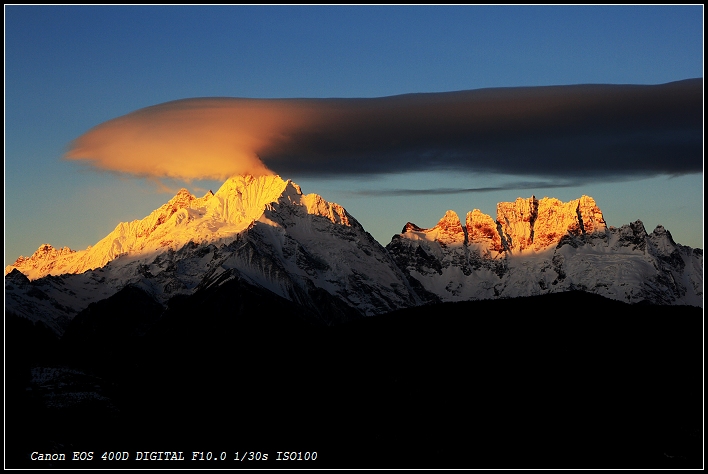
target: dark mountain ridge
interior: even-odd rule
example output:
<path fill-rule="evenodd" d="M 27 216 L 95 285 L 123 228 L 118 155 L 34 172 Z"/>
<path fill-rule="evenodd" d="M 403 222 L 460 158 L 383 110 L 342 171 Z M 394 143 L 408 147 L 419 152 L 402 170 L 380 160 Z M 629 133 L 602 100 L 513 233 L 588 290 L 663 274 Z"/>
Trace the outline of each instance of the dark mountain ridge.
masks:
<path fill-rule="evenodd" d="M 37 467 L 27 460 L 29 452 L 41 449 L 87 450 L 276 451 L 318 451 L 317 467 L 396 468 L 633 468 L 700 467 L 702 463 L 702 309 L 685 306 L 630 305 L 579 291 L 517 299 L 431 304 L 330 326 L 315 321 L 308 309 L 272 294 L 266 301 L 263 290 L 235 278 L 221 286 L 212 286 L 169 302 L 167 311 L 151 303 L 148 293 L 130 287 L 78 314 L 52 352 L 39 355 L 25 368 L 34 372 L 15 381 L 22 388 L 8 393 L 7 428 L 16 435 L 8 440 L 8 467 Z M 7 354 L 18 353 L 31 337 L 8 340 Z M 52 389 L 37 374 L 52 369 L 55 375 Z M 93 390 L 96 396 L 74 403 L 70 395 Z M 268 462 L 247 467 L 303 467 Z M 147 466 L 139 463 L 117 464 L 119 468 Z M 56 463 L 53 467 L 95 467 Z M 17 333 L 43 332 L 35 326 Z M 130 325 L 114 325 L 116 315 Z M 169 467 L 194 467 L 187 461 Z"/>
<path fill-rule="evenodd" d="M 142 220 L 122 224 L 94 246 L 78 252 L 45 246 L 5 270 L 7 466 L 32 468 L 165 467 L 158 462 L 77 463 L 30 461 L 31 452 L 175 451 L 225 453 L 229 460 L 208 467 L 233 467 L 233 452 L 269 452 L 271 461 L 237 465 L 266 468 L 625 468 L 700 467 L 702 463 L 702 251 L 678 245 L 661 226 L 649 235 L 640 221 L 618 228 L 608 227 L 593 199 L 585 196 L 565 204 L 555 199 L 521 199 L 498 205 L 497 220 L 474 209 L 462 222 L 452 210 L 431 230 L 408 224 L 385 249 L 343 208 L 276 176 L 230 178 L 217 192 L 197 198 L 184 191 Z M 279 463 L 273 457 L 281 451 L 318 452 L 317 464 Z M 195 468 L 185 461 L 167 467 Z"/>

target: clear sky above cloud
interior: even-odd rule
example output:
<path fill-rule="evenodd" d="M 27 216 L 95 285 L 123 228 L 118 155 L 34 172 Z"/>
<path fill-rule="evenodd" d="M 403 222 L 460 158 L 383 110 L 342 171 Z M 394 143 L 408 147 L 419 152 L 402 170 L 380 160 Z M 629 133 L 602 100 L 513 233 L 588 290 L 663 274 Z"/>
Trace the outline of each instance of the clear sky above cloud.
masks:
<path fill-rule="evenodd" d="M 78 7 L 6 6 L 5 145 L 5 264 L 45 243 L 79 249 L 96 242 L 119 222 L 141 218 L 171 197 L 168 192 L 183 186 L 198 194 L 217 187 L 225 174 L 223 146 L 238 137 L 240 162 L 259 167 L 258 155 L 269 168 L 349 210 L 383 245 L 410 220 L 423 227 L 433 226 L 448 208 L 463 214 L 475 207 L 494 216 L 496 202 L 533 194 L 569 200 L 587 193 L 596 199 L 611 226 L 642 218 L 650 232 L 657 223 L 666 226 L 680 243 L 702 248 L 702 132 L 702 83 L 684 83 L 672 97 L 667 88 L 579 87 L 548 88 L 549 95 L 537 100 L 538 89 L 499 90 L 380 99 L 387 96 L 494 88 L 604 84 L 656 85 L 703 76 L 702 6 L 567 7 Z M 149 159 L 139 159 L 146 146 L 156 146 Z M 128 143 L 141 153 L 120 155 Z M 76 159 L 91 154 L 96 168 Z M 248 100 L 307 98 L 327 101 Z M 484 98 L 493 92 L 502 95 L 491 101 Z M 168 144 L 137 138 L 146 135 Z M 642 97 L 638 90 L 655 91 Z"/>

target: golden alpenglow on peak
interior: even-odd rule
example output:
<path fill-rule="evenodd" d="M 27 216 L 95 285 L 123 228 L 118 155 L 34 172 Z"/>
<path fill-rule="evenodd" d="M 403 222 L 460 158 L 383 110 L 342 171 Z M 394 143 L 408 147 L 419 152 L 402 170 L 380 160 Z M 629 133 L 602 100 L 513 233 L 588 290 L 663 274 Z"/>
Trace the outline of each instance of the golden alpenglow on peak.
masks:
<path fill-rule="evenodd" d="M 585 196 L 565 203 L 555 198 L 545 197 L 539 200 L 534 196 L 527 198 L 518 198 L 512 202 L 501 202 L 497 204 L 497 220 L 477 209 L 467 213 L 464 230 L 455 211 L 448 211 L 435 227 L 427 229 L 409 223 L 403 228 L 403 233 L 430 241 L 436 241 L 446 245 L 456 242 L 474 245 L 484 252 L 519 254 L 527 252 L 542 251 L 558 244 L 563 236 L 570 234 L 575 236 L 603 232 L 607 227 L 602 213 L 592 197 Z"/>
<path fill-rule="evenodd" d="M 348 226 L 355 222 L 342 206 L 327 201 L 317 194 L 303 195 L 299 186 L 276 175 L 254 176 L 250 174 L 233 176 L 225 181 L 216 193 L 208 192 L 199 199 L 183 187 L 169 201 L 142 219 L 119 223 L 111 233 L 92 246 L 80 251 L 74 251 L 67 248 L 55 249 L 49 244 L 42 245 L 32 257 L 21 257 L 5 269 L 6 275 L 16 268 L 32 280 L 48 275 L 75 274 L 99 268 L 120 257 L 143 257 L 179 249 L 188 243 L 228 243 L 258 220 L 274 223 L 263 214 L 277 204 L 298 210 L 302 213 L 325 217 L 334 224 Z"/>

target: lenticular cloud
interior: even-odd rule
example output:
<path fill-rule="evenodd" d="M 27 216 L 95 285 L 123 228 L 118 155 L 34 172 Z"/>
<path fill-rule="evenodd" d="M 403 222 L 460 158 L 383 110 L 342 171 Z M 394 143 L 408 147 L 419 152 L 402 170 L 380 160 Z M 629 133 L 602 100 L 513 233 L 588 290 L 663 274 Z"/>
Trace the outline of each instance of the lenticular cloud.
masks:
<path fill-rule="evenodd" d="M 148 107 L 98 125 L 71 143 L 65 158 L 85 162 L 97 168 L 142 176 L 186 179 L 224 179 L 235 174 L 355 175 L 434 170 L 463 170 L 572 179 L 631 177 L 702 172 L 702 79 L 691 79 L 662 85 L 588 85 L 487 89 L 443 93 L 415 94 L 369 99 L 262 99 L 216 98 L 185 99 Z"/>
<path fill-rule="evenodd" d="M 224 179 L 231 175 L 249 173 L 257 176 L 272 173 L 257 156 L 257 151 L 266 145 L 276 129 L 282 133 L 288 129 L 286 122 L 287 116 L 279 107 L 276 112 L 267 102 L 233 99 L 190 99 L 171 102 L 142 109 L 99 125 L 74 141 L 66 155 L 70 160 L 83 160 L 100 169 L 124 172 L 141 176 L 178 178 L 183 179 Z"/>

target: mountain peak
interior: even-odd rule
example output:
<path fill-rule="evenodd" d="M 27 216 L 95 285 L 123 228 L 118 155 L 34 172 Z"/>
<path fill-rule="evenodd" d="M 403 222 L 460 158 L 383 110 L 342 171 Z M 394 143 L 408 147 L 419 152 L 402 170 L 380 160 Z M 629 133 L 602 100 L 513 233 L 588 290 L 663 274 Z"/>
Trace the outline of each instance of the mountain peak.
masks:
<path fill-rule="evenodd" d="M 460 220 L 456 212 L 452 210 L 448 210 L 443 217 L 437 224 L 437 226 L 442 227 L 452 227 L 461 226 Z"/>
<path fill-rule="evenodd" d="M 446 247 L 452 245 L 464 245 L 466 240 L 465 233 L 458 216 L 454 211 L 448 210 L 445 214 L 434 227 L 426 229 L 409 222 L 404 227 L 402 233 L 411 236 L 415 235 L 415 238 L 421 238 L 425 240 L 435 241 Z"/>
<path fill-rule="evenodd" d="M 593 198 L 584 194 L 578 201 L 578 213 L 582 222 L 582 229 L 585 234 L 591 234 L 595 232 L 605 231 L 607 227 L 603 214 Z"/>
<path fill-rule="evenodd" d="M 242 175 L 235 175 L 227 179 L 217 191 L 214 195 L 224 197 L 231 194 L 242 194 L 246 190 L 254 187 L 261 190 L 277 188 L 283 190 L 287 184 L 279 175 L 267 175 L 256 177 L 248 174 Z"/>
<path fill-rule="evenodd" d="M 453 215 L 449 213 L 432 229 L 420 229 L 408 224 L 402 233 L 393 237 L 387 248 L 395 260 L 425 290 L 445 301 L 454 301 L 523 296 L 580 289 L 631 302 L 644 300 L 664 304 L 683 304 L 702 305 L 702 251 L 676 244 L 667 230 L 659 226 L 649 235 L 640 220 L 616 228 L 608 227 L 601 211 L 592 197 L 584 195 L 567 203 L 555 198 L 522 198 L 497 204 L 497 220 L 476 209 L 467 213 L 465 225 L 467 238 L 464 247 L 450 246 L 441 238 L 443 228 L 448 228 Z"/>
<path fill-rule="evenodd" d="M 77 252 L 67 247 L 63 247 L 58 249 L 49 244 L 43 244 L 29 257 L 20 256 L 13 264 L 6 267 L 5 272 L 6 274 L 17 268 L 22 268 L 24 273 L 32 273 L 41 268 L 46 267 L 53 268 L 56 261 L 76 253 Z M 32 278 L 31 274 L 27 275 Z"/>
<path fill-rule="evenodd" d="M 480 244 L 487 247 L 494 252 L 502 252 L 504 249 L 500 235 L 497 228 L 497 224 L 489 215 L 482 213 L 479 209 L 475 209 L 467 213 L 466 220 L 466 228 L 469 244 Z"/>
<path fill-rule="evenodd" d="M 38 249 L 33 254 L 29 259 L 36 259 L 48 256 L 59 255 L 64 255 L 69 254 L 75 252 L 75 251 L 66 246 L 61 248 L 55 248 L 51 245 L 46 243 L 40 245 Z M 23 256 L 19 258 L 24 258 Z"/>
<path fill-rule="evenodd" d="M 538 200 L 533 196 L 527 199 L 519 197 L 513 202 L 501 202 L 497 204 L 497 221 L 501 226 L 502 233 L 501 237 L 506 243 L 505 247 L 512 251 L 522 251 L 530 247 L 533 241 L 533 226 L 537 216 L 538 210 Z"/>
<path fill-rule="evenodd" d="M 465 232 L 461 224 L 461 222 L 456 212 L 448 210 L 440 221 L 438 222 L 434 228 L 437 232 L 436 240 L 443 245 L 461 245 L 465 243 L 466 239 Z"/>
<path fill-rule="evenodd" d="M 177 209 L 185 207 L 191 201 L 196 198 L 185 188 L 181 188 L 174 197 L 169 200 L 163 207 L 167 206 L 171 206 L 173 209 Z"/>
<path fill-rule="evenodd" d="M 539 200 L 533 195 L 529 198 L 518 197 L 514 202 L 501 202 L 497 204 L 497 220 L 477 209 L 467 212 L 464 230 L 455 211 L 447 211 L 441 220 L 432 229 L 423 229 L 409 222 L 401 232 L 413 237 L 413 233 L 425 235 L 425 239 L 437 241 L 445 245 L 455 242 L 464 242 L 477 247 L 486 254 L 495 255 L 502 252 L 521 253 L 528 251 L 541 251 L 558 244 L 563 237 L 569 234 L 575 236 L 604 232 L 607 227 L 602 212 L 592 197 L 585 195 L 578 199 L 565 203 L 555 198 L 545 197 Z"/>
<path fill-rule="evenodd" d="M 57 250 L 45 243 L 31 258 L 20 257 L 14 264 L 6 268 L 6 274 L 16 267 L 32 280 L 49 274 L 80 273 L 98 268 L 119 257 L 129 255 L 135 256 L 164 252 L 168 249 L 177 250 L 188 243 L 229 242 L 259 219 L 274 225 L 272 212 L 318 215 L 324 217 L 336 225 L 360 225 L 338 204 L 328 202 L 316 194 L 303 195 L 300 187 L 291 181 L 285 181 L 278 175 L 253 176 L 248 174 L 233 176 L 226 180 L 216 193 L 210 191 L 198 199 L 185 188 L 180 189 L 174 197 L 144 218 L 130 222 L 119 223 L 111 233 L 93 246 L 79 252 L 68 249 Z"/>
<path fill-rule="evenodd" d="M 407 222 L 405 226 L 403 227 L 402 232 L 402 233 L 411 232 L 409 231 L 418 232 L 425 230 L 415 224 L 411 222 Z"/>

